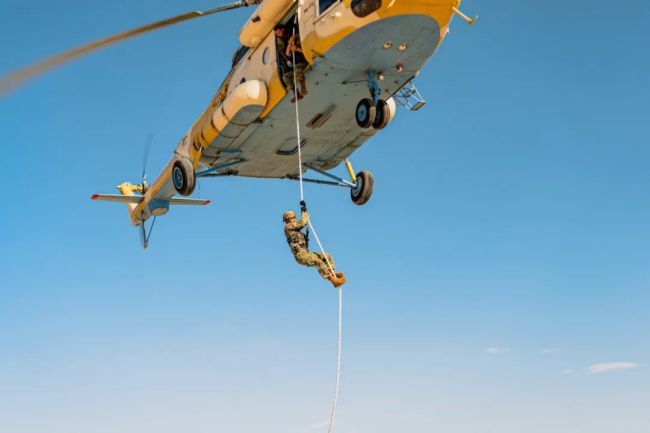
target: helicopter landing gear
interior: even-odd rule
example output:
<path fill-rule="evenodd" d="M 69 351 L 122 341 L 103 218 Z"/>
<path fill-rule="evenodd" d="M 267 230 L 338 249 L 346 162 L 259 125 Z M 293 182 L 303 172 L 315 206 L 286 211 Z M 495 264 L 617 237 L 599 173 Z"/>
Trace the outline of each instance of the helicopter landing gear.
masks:
<path fill-rule="evenodd" d="M 302 182 L 311 183 L 349 188 L 351 200 L 358 205 L 362 205 L 368 202 L 372 195 L 374 187 L 374 178 L 371 172 L 367 171 L 360 172 L 355 175 L 350 163 L 346 158 L 345 164 L 350 176 L 350 180 L 347 180 L 333 174 L 320 169 L 311 165 L 306 165 L 307 168 L 332 180 L 326 180 L 303 177 Z M 296 180 L 301 180 L 296 176 L 288 176 L 289 179 Z"/>
<path fill-rule="evenodd" d="M 375 121 L 377 109 L 373 102 L 371 98 L 364 98 L 357 105 L 355 118 L 357 123 L 359 127 L 366 129 L 373 125 Z"/>
<path fill-rule="evenodd" d="M 190 196 L 195 189 L 196 183 L 195 171 L 191 163 L 186 159 L 182 158 L 177 160 L 174 164 L 172 170 L 172 181 L 175 188 L 178 193 L 184 196 Z"/>
<path fill-rule="evenodd" d="M 372 98 L 364 98 L 358 104 L 356 110 L 356 119 L 358 126 L 364 129 L 372 127 L 378 130 L 385 128 L 390 121 L 392 116 L 389 104 L 384 100 L 380 98 L 382 92 L 378 82 L 383 80 L 383 75 L 375 71 L 369 71 L 367 80 L 368 88 Z"/>
<path fill-rule="evenodd" d="M 372 125 L 376 130 L 380 130 L 385 128 L 391 120 L 391 112 L 388 103 L 384 100 L 379 100 L 376 106 L 376 114 L 375 119 Z"/>
<path fill-rule="evenodd" d="M 391 111 L 388 104 L 385 100 L 378 100 L 377 104 L 373 104 L 372 99 L 368 98 L 364 98 L 358 103 L 355 116 L 358 126 L 364 129 L 372 127 L 378 130 L 384 129 L 387 126 L 391 119 Z"/>
<path fill-rule="evenodd" d="M 351 194 L 351 199 L 355 204 L 360 205 L 367 203 L 371 196 L 374 188 L 374 178 L 371 172 L 367 171 L 363 171 L 355 175 L 354 170 L 350 161 L 346 158 L 345 165 L 352 181 Z"/>
<path fill-rule="evenodd" d="M 374 178 L 371 172 L 367 171 L 363 171 L 356 174 L 356 183 L 355 187 L 351 188 L 351 198 L 354 203 L 358 205 L 363 205 L 368 202 L 373 193 L 374 185 Z"/>

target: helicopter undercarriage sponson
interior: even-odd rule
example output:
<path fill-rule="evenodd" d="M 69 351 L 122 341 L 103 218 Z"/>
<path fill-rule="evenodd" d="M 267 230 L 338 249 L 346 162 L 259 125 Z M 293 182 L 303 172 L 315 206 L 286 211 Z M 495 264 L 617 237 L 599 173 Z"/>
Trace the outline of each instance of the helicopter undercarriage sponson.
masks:
<path fill-rule="evenodd" d="M 420 15 L 405 15 L 375 22 L 354 32 L 332 48 L 323 56 L 316 58 L 314 63 L 306 73 L 309 94 L 299 102 L 302 145 L 301 150 L 304 165 L 329 170 L 336 167 L 378 131 L 373 128 L 362 128 L 357 124 L 355 113 L 360 100 L 373 97 L 369 84 L 369 72 L 374 71 L 381 91 L 380 100 L 387 99 L 417 74 L 419 70 L 434 52 L 440 39 L 439 26 L 431 17 Z M 235 160 L 243 161 L 233 168 L 238 176 L 265 178 L 281 178 L 294 177 L 298 174 L 295 108 L 288 96 L 283 98 L 265 119 L 250 126 L 246 139 L 234 141 L 228 148 L 210 150 L 220 152 L 219 164 Z"/>

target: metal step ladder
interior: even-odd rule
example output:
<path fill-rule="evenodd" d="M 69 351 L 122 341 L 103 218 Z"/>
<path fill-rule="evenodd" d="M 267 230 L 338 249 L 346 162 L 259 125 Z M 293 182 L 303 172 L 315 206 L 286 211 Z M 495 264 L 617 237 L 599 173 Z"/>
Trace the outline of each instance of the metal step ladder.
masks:
<path fill-rule="evenodd" d="M 412 78 L 400 89 L 395 93 L 393 97 L 396 102 L 400 105 L 412 111 L 416 111 L 422 108 L 426 103 L 426 102 L 417 89 L 414 84 Z"/>

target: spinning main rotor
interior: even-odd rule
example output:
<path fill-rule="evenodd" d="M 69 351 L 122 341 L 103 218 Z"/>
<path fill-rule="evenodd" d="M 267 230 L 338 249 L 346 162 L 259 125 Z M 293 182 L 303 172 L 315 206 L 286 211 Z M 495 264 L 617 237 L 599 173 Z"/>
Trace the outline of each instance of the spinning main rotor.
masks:
<path fill-rule="evenodd" d="M 30 66 L 17 70 L 10 74 L 0 78 L 0 97 L 21 85 L 26 81 L 44 73 L 67 62 L 120 42 L 133 38 L 146 33 L 194 19 L 203 17 L 226 11 L 259 4 L 263 0 L 242 0 L 203 11 L 192 11 L 112 35 L 67 51 L 38 62 Z"/>

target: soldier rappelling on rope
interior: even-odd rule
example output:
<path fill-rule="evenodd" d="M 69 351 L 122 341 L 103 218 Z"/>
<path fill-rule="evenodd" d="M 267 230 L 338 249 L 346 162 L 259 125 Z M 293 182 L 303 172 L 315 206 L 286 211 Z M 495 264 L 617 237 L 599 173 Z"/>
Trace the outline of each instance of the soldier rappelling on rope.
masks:
<path fill-rule="evenodd" d="M 309 250 L 308 242 L 308 234 L 309 214 L 307 210 L 305 202 L 301 200 L 301 216 L 300 220 L 296 220 L 296 213 L 293 211 L 287 211 L 283 214 L 284 228 L 284 232 L 291 251 L 296 261 L 302 265 L 316 268 L 322 277 L 330 281 L 334 287 L 339 287 L 345 283 L 346 279 L 342 272 L 335 273 L 335 264 L 331 255 L 327 253 L 317 253 Z M 303 228 L 307 230 L 307 234 L 302 232 Z"/>

